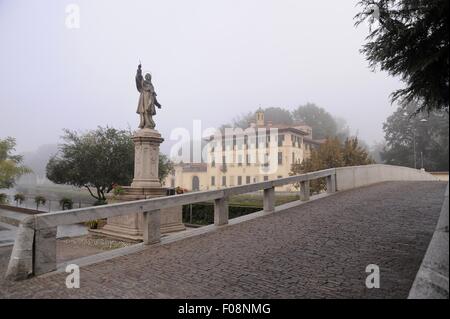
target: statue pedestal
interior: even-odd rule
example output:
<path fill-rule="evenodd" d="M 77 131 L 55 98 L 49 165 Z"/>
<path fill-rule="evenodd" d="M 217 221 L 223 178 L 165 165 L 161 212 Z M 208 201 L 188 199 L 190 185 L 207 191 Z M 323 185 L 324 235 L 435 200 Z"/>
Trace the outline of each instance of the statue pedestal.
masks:
<path fill-rule="evenodd" d="M 111 217 L 107 219 L 107 223 L 103 228 L 91 231 L 102 234 L 117 238 L 135 241 L 143 241 L 143 213 L 132 213 L 130 214 L 121 216 Z M 108 203 L 114 203 L 147 199 L 164 196 L 166 196 L 166 188 L 144 188 L 124 187 L 124 191 L 123 194 L 108 198 Z M 170 208 L 161 209 L 161 234 L 184 230 L 185 227 L 182 221 L 182 206 Z"/>
<path fill-rule="evenodd" d="M 158 177 L 159 153 L 159 145 L 164 141 L 159 132 L 153 129 L 144 128 L 136 132 L 133 137 L 133 141 L 135 146 L 134 178 L 131 187 L 134 188 L 160 188 L 161 184 Z"/>
<path fill-rule="evenodd" d="M 123 187 L 123 194 L 108 197 L 108 202 L 113 203 L 131 201 L 166 196 L 166 188 L 162 188 L 158 176 L 159 154 L 159 146 L 163 139 L 157 130 L 151 129 L 141 129 L 134 134 L 133 139 L 135 146 L 135 159 L 134 178 L 131 186 Z M 139 241 L 143 239 L 143 213 L 131 213 L 128 215 L 112 217 L 107 219 L 107 223 L 103 228 L 92 231 L 94 232 L 125 239 Z M 182 206 L 164 209 L 161 209 L 161 234 L 165 233 L 184 230 L 185 226 L 182 222 Z"/>

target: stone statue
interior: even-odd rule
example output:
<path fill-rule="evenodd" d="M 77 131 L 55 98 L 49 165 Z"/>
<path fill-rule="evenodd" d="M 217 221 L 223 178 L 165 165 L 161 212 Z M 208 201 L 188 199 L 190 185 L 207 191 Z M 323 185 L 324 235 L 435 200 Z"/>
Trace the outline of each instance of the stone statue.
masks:
<path fill-rule="evenodd" d="M 150 73 L 145 74 L 145 79 L 142 75 L 141 63 L 139 64 L 136 76 L 136 83 L 137 89 L 140 93 L 138 107 L 136 112 L 140 115 L 140 121 L 139 128 L 146 128 L 155 129 L 155 123 L 153 120 L 152 116 L 156 114 L 155 106 L 161 109 L 161 106 L 156 98 L 157 95 L 151 82 L 151 77 Z"/>

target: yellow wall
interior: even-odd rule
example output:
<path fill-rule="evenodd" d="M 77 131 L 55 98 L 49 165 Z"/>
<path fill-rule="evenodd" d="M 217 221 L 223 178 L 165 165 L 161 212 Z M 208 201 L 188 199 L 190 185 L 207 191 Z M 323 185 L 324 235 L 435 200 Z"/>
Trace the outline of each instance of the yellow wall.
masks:
<path fill-rule="evenodd" d="M 238 186 L 238 177 L 241 176 L 243 185 L 247 184 L 247 177 L 250 177 L 250 183 L 263 182 L 266 175 L 269 180 L 280 178 L 288 177 L 294 160 L 296 162 L 301 162 L 305 159 L 310 157 L 311 145 L 303 142 L 303 138 L 297 134 L 301 141 L 300 147 L 293 146 L 291 137 L 293 133 L 281 133 L 278 135 L 284 135 L 284 141 L 282 145 L 278 147 L 278 142 L 266 149 L 264 144 L 264 148 L 260 149 L 262 154 L 268 152 L 274 155 L 275 164 L 278 164 L 278 152 L 282 152 L 282 164 L 278 166 L 276 171 L 269 174 L 266 174 L 261 171 L 261 163 L 246 164 L 246 155 L 250 153 L 253 157 L 258 154 L 252 151 L 252 147 L 248 150 L 243 146 L 236 145 L 234 149 L 227 149 L 221 154 L 214 149 L 215 153 L 212 153 L 212 148 L 208 148 L 208 162 L 206 172 L 187 172 L 183 170 L 181 165 L 176 165 L 174 176 L 169 176 L 166 180 L 166 186 L 171 186 L 170 179 L 173 179 L 175 187 L 179 186 L 192 191 L 192 181 L 195 175 L 200 179 L 200 190 L 220 189 L 226 187 Z M 225 156 L 231 159 L 226 165 L 226 172 L 222 171 L 222 160 L 219 156 Z M 293 187 L 288 185 L 278 190 L 288 191 L 292 191 Z M 222 185 L 222 180 L 224 176 L 226 179 L 226 185 Z M 212 186 L 212 177 L 215 176 L 215 184 Z M 215 166 L 212 165 L 212 158 L 215 158 Z M 239 160 L 242 160 L 242 165 L 237 164 Z"/>

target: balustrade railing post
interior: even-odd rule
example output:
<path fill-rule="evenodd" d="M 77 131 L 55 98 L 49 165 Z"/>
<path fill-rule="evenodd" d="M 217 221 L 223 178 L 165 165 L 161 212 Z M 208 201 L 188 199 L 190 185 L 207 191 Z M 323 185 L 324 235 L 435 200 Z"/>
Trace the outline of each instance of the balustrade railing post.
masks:
<path fill-rule="evenodd" d="M 327 193 L 332 193 L 336 192 L 336 175 L 334 174 L 327 176 L 326 181 L 327 179 Z"/>
<path fill-rule="evenodd" d="M 214 225 L 219 226 L 228 224 L 229 214 L 228 199 L 229 198 L 225 197 L 223 198 L 215 199 L 214 204 Z"/>
<path fill-rule="evenodd" d="M 308 201 L 310 198 L 310 184 L 309 180 L 305 181 L 300 182 L 300 199 L 303 201 Z"/>
<path fill-rule="evenodd" d="M 272 188 L 264 189 L 263 200 L 263 204 L 265 214 L 266 213 L 274 212 L 275 208 L 275 189 L 273 186 Z"/>
<path fill-rule="evenodd" d="M 160 210 L 155 210 L 153 211 L 143 212 L 144 220 L 143 239 L 143 243 L 146 245 L 154 244 L 160 242 L 161 235 L 160 233 L 161 215 Z"/>
<path fill-rule="evenodd" d="M 56 243 L 57 227 L 51 227 L 47 228 L 35 230 L 34 237 L 33 252 L 33 271 L 34 275 L 38 275 L 50 272 L 56 270 L 57 266 L 56 259 Z"/>

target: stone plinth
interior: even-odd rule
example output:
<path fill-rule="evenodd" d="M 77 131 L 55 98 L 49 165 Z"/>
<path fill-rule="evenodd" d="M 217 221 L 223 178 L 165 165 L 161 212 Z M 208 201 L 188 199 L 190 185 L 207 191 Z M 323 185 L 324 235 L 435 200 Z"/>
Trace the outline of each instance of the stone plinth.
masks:
<path fill-rule="evenodd" d="M 125 239 L 136 241 L 141 241 L 143 238 L 143 225 L 144 217 L 142 213 L 132 213 L 132 214 L 107 218 L 107 224 L 102 228 L 98 230 L 93 230 L 94 232 Z M 138 200 L 147 199 L 164 196 L 166 196 L 166 188 L 144 188 L 124 187 L 124 191 L 122 195 L 108 197 L 108 203 L 114 203 Z M 182 221 L 182 206 L 170 208 L 161 209 L 161 228 L 160 230 L 162 234 L 171 232 L 184 230 L 185 227 Z"/>
<path fill-rule="evenodd" d="M 157 130 L 147 128 L 139 130 L 134 134 L 133 139 L 135 146 L 135 157 L 134 178 L 131 186 L 123 187 L 123 192 L 119 195 L 108 197 L 108 203 L 113 203 L 148 199 L 157 197 L 166 196 L 166 188 L 162 188 L 158 176 L 159 154 L 159 146 L 163 139 Z M 92 231 L 107 235 L 126 239 L 139 241 L 143 239 L 143 231 L 144 217 L 142 213 L 132 213 L 128 215 L 112 217 L 107 219 L 107 224 L 101 229 Z M 171 208 L 161 209 L 161 234 L 185 229 L 182 219 L 182 206 Z"/>
<path fill-rule="evenodd" d="M 159 133 L 159 132 L 153 129 L 142 129 L 134 133 L 133 140 L 135 147 L 135 157 L 134 178 L 131 187 L 136 188 L 159 188 L 161 185 L 158 176 L 159 152 L 159 146 L 164 140 Z"/>

